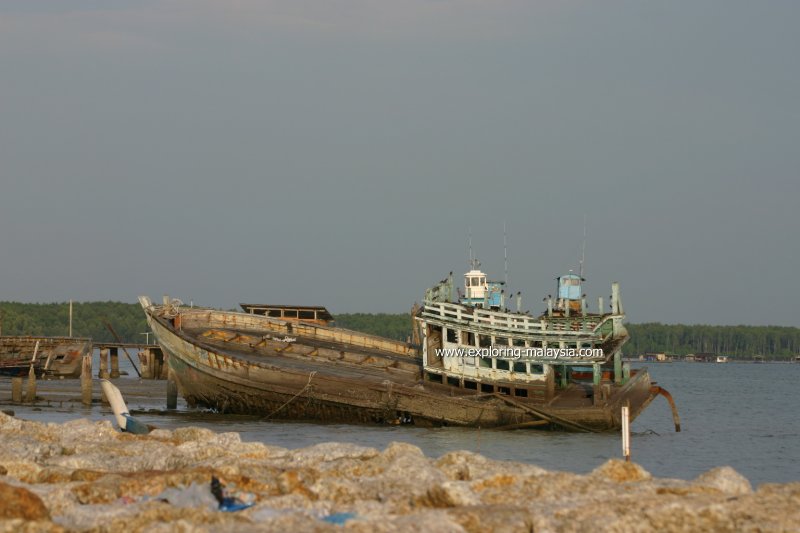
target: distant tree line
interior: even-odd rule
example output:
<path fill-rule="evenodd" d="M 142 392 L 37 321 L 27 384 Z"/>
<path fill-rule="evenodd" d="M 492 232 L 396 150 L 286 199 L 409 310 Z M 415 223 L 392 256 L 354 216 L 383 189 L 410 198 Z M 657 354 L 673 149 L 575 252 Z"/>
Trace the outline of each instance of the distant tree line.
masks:
<path fill-rule="evenodd" d="M 625 349 L 626 355 L 660 352 L 676 355 L 706 352 L 746 358 L 758 355 L 774 358 L 787 357 L 800 354 L 800 328 L 769 326 L 668 325 L 658 323 L 626 324 L 631 338 Z M 110 301 L 73 303 L 73 335 L 90 337 L 97 341 L 112 341 L 113 337 L 103 322 L 108 320 L 125 342 L 142 342 L 146 338 L 141 334 L 148 330 L 143 312 L 140 305 Z M 27 304 L 14 302 L 0 302 L 0 325 L 3 335 L 30 335 L 63 336 L 69 334 L 68 303 Z M 410 337 L 412 325 L 410 314 L 385 314 L 352 313 L 335 315 L 336 326 L 403 341 Z"/>
<path fill-rule="evenodd" d="M 685 355 L 691 353 L 713 353 L 732 356 L 736 358 L 751 358 L 755 355 L 762 355 L 775 358 L 782 358 L 800 354 L 800 328 L 772 326 L 742 326 L 678 325 L 667 325 L 658 323 L 626 324 L 631 338 L 625 349 L 627 354 L 639 354 L 649 352 L 662 352 L 675 355 Z"/>
<path fill-rule="evenodd" d="M 341 314 L 335 315 L 335 326 L 402 341 L 406 341 L 411 335 L 412 327 L 412 318 L 410 314 L 379 314 L 354 313 L 350 314 Z"/>
<path fill-rule="evenodd" d="M 115 339 L 105 325 L 105 321 L 109 322 L 115 330 L 125 342 L 145 342 L 145 336 L 140 334 L 149 331 L 141 305 L 108 301 L 104 302 L 73 302 L 72 332 L 74 337 L 90 337 L 96 341 L 109 342 Z M 0 302 L 0 326 L 3 335 L 60 336 L 67 336 L 69 332 L 69 303 L 34 303 Z"/>

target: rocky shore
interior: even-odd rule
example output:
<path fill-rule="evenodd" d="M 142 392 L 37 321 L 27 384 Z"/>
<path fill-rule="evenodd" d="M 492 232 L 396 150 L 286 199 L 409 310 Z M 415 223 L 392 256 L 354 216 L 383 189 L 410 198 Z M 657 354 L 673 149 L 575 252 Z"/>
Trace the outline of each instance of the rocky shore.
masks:
<path fill-rule="evenodd" d="M 45 424 L 21 420 L 0 413 L 0 531 L 254 531 L 267 530 L 330 531 L 619 531 L 761 531 L 800 530 L 800 483 L 762 485 L 755 491 L 744 477 L 727 467 L 716 468 L 691 481 L 655 478 L 636 464 L 611 459 L 587 475 L 544 470 L 534 465 L 492 460 L 471 452 L 450 452 L 439 458 L 428 458 L 415 446 L 395 442 L 382 451 L 350 444 L 324 443 L 295 451 L 240 440 L 239 435 L 189 427 L 172 431 L 156 429 L 146 436 L 121 433 L 109 422 L 77 420 L 62 424 Z M 222 512 L 209 487 L 214 476 L 225 488 L 226 494 L 251 507 L 233 512 Z"/>

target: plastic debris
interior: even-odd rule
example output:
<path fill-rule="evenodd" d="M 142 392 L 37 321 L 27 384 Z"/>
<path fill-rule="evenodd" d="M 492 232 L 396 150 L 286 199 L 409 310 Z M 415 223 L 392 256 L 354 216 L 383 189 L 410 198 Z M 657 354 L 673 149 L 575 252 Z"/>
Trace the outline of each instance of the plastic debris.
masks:
<path fill-rule="evenodd" d="M 333 513 L 329 515 L 322 518 L 323 521 L 336 525 L 343 525 L 349 520 L 356 518 L 356 513 L 350 512 L 340 512 L 338 513 Z"/>
<path fill-rule="evenodd" d="M 213 475 L 210 484 L 193 482 L 189 487 L 169 488 L 158 495 L 154 500 L 165 502 L 177 507 L 204 507 L 210 510 L 218 510 L 226 512 L 231 512 L 246 509 L 254 505 L 255 501 L 255 495 L 250 493 L 230 491 Z"/>
<path fill-rule="evenodd" d="M 223 486 L 217 477 L 212 476 L 210 489 L 212 494 L 217 501 L 219 510 L 226 512 L 231 512 L 246 509 L 254 505 L 255 496 L 249 493 L 239 493 L 233 494 Z"/>
<path fill-rule="evenodd" d="M 176 507 L 204 507 L 210 510 L 214 510 L 218 509 L 219 505 L 216 499 L 210 490 L 207 483 L 201 483 L 193 482 L 189 487 L 173 488 L 168 488 L 156 497 L 157 500 L 166 502 Z"/>
<path fill-rule="evenodd" d="M 147 434 L 150 432 L 150 428 L 145 424 L 135 419 L 127 413 L 122 413 L 122 416 L 126 419 L 126 424 L 122 431 L 128 432 L 134 434 Z"/>

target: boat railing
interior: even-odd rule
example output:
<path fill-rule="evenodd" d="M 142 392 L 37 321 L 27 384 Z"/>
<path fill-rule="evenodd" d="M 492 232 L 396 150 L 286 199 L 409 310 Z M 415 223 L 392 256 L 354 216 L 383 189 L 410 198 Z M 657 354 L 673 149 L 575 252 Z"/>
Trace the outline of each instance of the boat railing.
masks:
<path fill-rule="evenodd" d="M 422 313 L 423 317 L 445 320 L 453 320 L 482 329 L 501 331 L 507 334 L 540 334 L 547 331 L 556 331 L 567 336 L 578 336 L 603 331 L 603 339 L 613 333 L 613 328 L 604 327 L 608 322 L 614 319 L 613 315 L 597 316 L 599 315 L 568 317 L 542 317 L 536 318 L 529 315 L 515 314 L 484 309 L 467 308 L 460 304 L 426 301 Z"/>

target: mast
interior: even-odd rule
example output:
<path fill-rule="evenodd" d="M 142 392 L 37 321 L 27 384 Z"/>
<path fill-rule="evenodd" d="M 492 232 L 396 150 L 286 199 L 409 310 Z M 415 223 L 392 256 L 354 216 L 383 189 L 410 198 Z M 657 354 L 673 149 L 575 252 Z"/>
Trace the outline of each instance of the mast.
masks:
<path fill-rule="evenodd" d="M 587 235 L 587 231 L 586 214 L 584 214 L 583 240 L 581 252 L 581 256 L 579 264 L 579 275 L 582 281 L 584 273 L 585 251 Z"/>
<path fill-rule="evenodd" d="M 503 234 L 504 254 L 504 278 L 506 289 L 508 286 L 508 261 L 507 244 L 507 240 L 506 221 L 504 220 Z"/>

